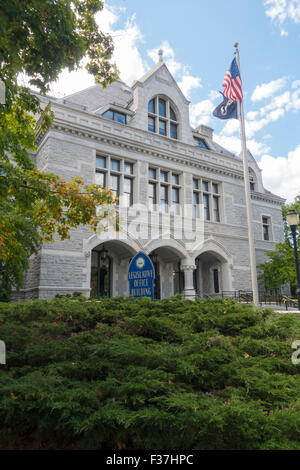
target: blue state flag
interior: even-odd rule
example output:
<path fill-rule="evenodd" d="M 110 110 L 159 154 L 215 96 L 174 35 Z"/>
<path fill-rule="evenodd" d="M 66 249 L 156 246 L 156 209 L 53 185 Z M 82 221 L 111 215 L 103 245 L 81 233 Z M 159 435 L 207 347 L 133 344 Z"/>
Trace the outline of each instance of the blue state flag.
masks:
<path fill-rule="evenodd" d="M 225 95 L 221 92 L 220 92 L 223 97 L 223 101 L 217 106 L 213 112 L 214 116 L 220 119 L 238 119 L 237 114 L 237 103 L 231 100 L 224 96 Z"/>

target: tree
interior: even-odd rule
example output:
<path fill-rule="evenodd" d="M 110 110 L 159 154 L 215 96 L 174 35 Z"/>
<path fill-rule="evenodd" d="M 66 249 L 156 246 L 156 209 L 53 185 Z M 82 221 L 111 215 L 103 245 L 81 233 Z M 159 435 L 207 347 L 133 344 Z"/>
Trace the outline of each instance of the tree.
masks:
<path fill-rule="evenodd" d="M 272 292 L 277 290 L 282 285 L 286 283 L 290 284 L 292 294 L 295 294 L 297 286 L 297 280 L 294 253 L 293 242 L 292 242 L 290 229 L 286 221 L 286 216 L 288 211 L 294 209 L 300 214 L 300 196 L 297 196 L 293 203 L 283 205 L 282 211 L 283 213 L 285 236 L 285 241 L 277 244 L 276 247 L 276 251 L 267 253 L 270 260 L 260 266 L 262 273 L 260 277 L 264 283 L 265 289 Z M 300 241 L 298 236 L 298 245 L 300 249 Z"/>
<path fill-rule="evenodd" d="M 50 104 L 43 109 L 37 96 L 30 92 L 29 88 L 18 85 L 18 74 L 23 73 L 28 75 L 30 85 L 37 87 L 41 94 L 45 94 L 49 89 L 49 84 L 56 79 L 63 68 L 67 67 L 70 71 L 78 68 L 83 57 L 87 56 L 88 60 L 86 67 L 95 77 L 95 82 L 106 86 L 118 77 L 118 72 L 110 60 L 113 52 L 112 37 L 99 32 L 95 18 L 96 13 L 103 8 L 103 2 L 96 0 L 14 0 L 8 2 L 0 0 L 0 79 L 5 88 L 5 102 L 0 103 L 0 284 L 6 292 L 10 290 L 12 285 L 21 286 L 23 278 L 22 273 L 27 266 L 29 256 L 36 251 L 41 241 L 51 242 L 56 233 L 63 239 L 69 238 L 69 230 L 81 224 L 90 224 L 91 228 L 96 230 L 98 222 L 96 215 L 96 207 L 110 205 L 115 201 L 111 192 L 96 185 L 86 186 L 79 176 L 68 182 L 53 174 L 38 171 L 31 158 L 31 153 L 36 151 L 35 143 L 37 132 L 49 129 L 53 118 Z"/>

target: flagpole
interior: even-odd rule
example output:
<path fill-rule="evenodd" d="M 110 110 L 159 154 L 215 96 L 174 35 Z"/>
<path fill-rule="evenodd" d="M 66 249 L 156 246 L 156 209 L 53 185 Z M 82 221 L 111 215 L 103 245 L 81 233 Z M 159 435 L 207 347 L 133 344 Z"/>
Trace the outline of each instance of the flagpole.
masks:
<path fill-rule="evenodd" d="M 248 161 L 246 140 L 243 101 L 238 101 L 238 112 L 240 124 L 240 130 L 242 149 L 243 166 L 244 178 L 245 189 L 246 205 L 247 219 L 248 229 L 249 249 L 250 263 L 251 277 L 253 296 L 253 301 L 256 306 L 259 306 L 258 287 L 257 281 L 256 262 L 254 240 L 252 222 L 252 213 L 251 206 L 250 187 L 249 180 Z M 239 54 L 238 45 L 237 43 L 233 46 L 237 48 L 235 53 L 238 67 L 241 76 Z"/>

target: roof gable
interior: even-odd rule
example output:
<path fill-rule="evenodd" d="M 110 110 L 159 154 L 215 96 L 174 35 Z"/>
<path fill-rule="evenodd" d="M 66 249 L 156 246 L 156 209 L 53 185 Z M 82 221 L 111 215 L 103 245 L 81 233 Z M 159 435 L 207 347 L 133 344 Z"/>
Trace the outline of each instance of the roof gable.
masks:
<path fill-rule="evenodd" d="M 166 84 L 170 85 L 170 81 L 174 87 L 175 86 L 179 93 L 182 97 L 186 104 L 189 104 L 190 102 L 184 95 L 182 91 L 178 85 L 176 81 L 170 72 L 168 68 L 164 62 L 159 62 L 138 80 L 133 83 L 132 90 L 139 86 L 143 87 L 149 80 L 154 78 L 158 81 L 160 81 Z"/>

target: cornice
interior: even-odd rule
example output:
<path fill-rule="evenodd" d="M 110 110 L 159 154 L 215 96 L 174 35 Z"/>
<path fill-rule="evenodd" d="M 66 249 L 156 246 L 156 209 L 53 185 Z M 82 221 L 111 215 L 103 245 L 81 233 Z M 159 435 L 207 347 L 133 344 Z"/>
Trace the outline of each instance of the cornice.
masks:
<path fill-rule="evenodd" d="M 71 123 L 56 118 L 54 121 L 51 129 L 62 133 L 92 140 L 131 151 L 156 157 L 166 161 L 186 165 L 192 168 L 200 169 L 214 174 L 218 174 L 241 180 L 243 180 L 243 173 L 244 172 L 227 167 L 221 167 L 220 165 L 209 162 L 206 162 L 192 156 L 183 155 L 175 150 L 161 149 L 151 144 L 135 141 L 129 137 L 117 136 L 102 130 L 87 128 L 81 125 Z M 37 140 L 38 145 L 41 143 L 45 135 L 40 133 Z"/>
<path fill-rule="evenodd" d="M 251 194 L 251 199 L 263 202 L 266 202 L 271 203 L 275 205 L 281 206 L 285 201 L 285 199 L 275 195 L 267 193 L 262 193 L 254 192 L 252 193 Z"/>

